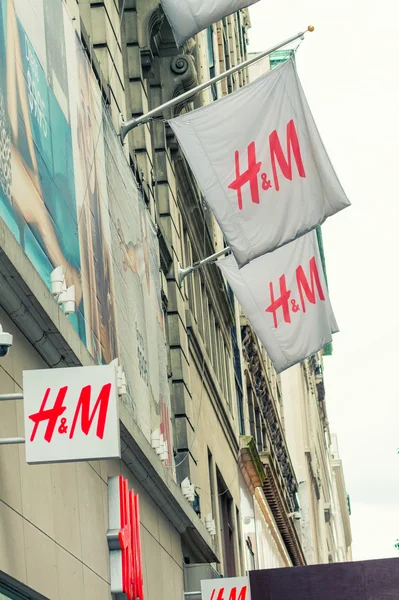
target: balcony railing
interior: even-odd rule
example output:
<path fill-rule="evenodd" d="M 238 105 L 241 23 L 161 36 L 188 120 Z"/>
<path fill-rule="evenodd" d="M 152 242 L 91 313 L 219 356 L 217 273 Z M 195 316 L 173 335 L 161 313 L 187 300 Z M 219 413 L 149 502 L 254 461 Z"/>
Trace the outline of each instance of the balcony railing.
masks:
<path fill-rule="evenodd" d="M 245 359 L 248 365 L 248 370 L 264 419 L 267 437 L 265 450 L 269 453 L 280 482 L 289 512 L 293 512 L 297 510 L 296 494 L 297 490 L 297 481 L 291 461 L 277 407 L 277 399 L 273 396 L 271 385 L 267 378 L 266 370 L 260 350 L 257 338 L 250 326 L 246 323 L 242 328 L 243 351 Z"/>

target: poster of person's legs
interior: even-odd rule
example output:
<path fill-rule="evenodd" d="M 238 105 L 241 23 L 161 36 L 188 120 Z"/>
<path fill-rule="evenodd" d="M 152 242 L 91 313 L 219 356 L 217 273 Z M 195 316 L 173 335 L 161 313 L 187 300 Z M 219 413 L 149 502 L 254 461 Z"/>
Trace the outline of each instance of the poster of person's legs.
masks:
<path fill-rule="evenodd" d="M 118 356 L 118 348 L 116 330 L 115 298 L 113 286 L 113 277 L 107 183 L 105 169 L 103 120 L 103 108 L 101 94 L 91 69 L 89 61 L 77 35 L 71 26 L 67 30 L 68 42 L 68 61 L 71 73 L 70 82 L 71 108 L 71 117 L 73 136 L 73 148 L 76 194 L 79 219 L 78 227 L 81 256 L 81 278 L 84 303 L 87 347 L 96 361 L 101 364 L 107 364 Z"/>
<path fill-rule="evenodd" d="M 56 266 L 62 266 L 66 274 L 67 285 L 75 285 L 78 311 L 71 319 L 84 341 L 85 335 L 80 277 L 80 255 L 77 231 L 77 215 L 68 88 L 65 76 L 67 69 L 62 14 L 62 3 L 52 3 L 46 0 L 1 0 L 0 9 L 0 214 L 45 282 L 50 287 L 50 273 Z M 61 34 L 55 43 L 47 14 L 52 5 L 52 18 L 56 17 L 61 25 L 57 32 Z M 57 82 L 55 90 L 48 83 L 52 81 Z M 46 57 L 51 55 L 53 59 L 50 65 Z"/>

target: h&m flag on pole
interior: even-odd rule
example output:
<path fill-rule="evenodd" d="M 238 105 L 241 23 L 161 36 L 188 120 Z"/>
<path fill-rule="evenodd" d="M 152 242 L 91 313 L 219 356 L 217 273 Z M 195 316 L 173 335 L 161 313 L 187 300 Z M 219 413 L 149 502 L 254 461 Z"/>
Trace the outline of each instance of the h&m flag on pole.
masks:
<path fill-rule="evenodd" d="M 300 83 L 293 58 L 268 72 L 249 85 L 207 106 L 171 120 L 170 125 L 176 136 L 205 198 L 214 214 L 235 256 L 239 267 L 258 257 L 290 242 L 320 225 L 330 216 L 350 205 L 337 177 L 322 142 Z"/>
<path fill-rule="evenodd" d="M 251 325 L 258 336 L 278 373 L 303 360 L 332 342 L 332 334 L 339 331 L 330 302 L 320 256 L 316 232 L 314 230 L 271 254 L 265 254 L 239 269 L 233 254 L 216 263 L 229 283 Z"/>
<path fill-rule="evenodd" d="M 176 42 L 179 47 L 191 37 L 210 26 L 212 24 L 235 12 L 258 2 L 260 0 L 160 0 L 163 9 L 172 29 Z"/>

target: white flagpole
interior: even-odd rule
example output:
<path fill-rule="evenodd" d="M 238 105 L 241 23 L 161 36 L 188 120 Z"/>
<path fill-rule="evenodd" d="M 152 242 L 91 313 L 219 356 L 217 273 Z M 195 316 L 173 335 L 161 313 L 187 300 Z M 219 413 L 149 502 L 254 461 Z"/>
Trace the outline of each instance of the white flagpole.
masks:
<path fill-rule="evenodd" d="M 300 38 L 304 38 L 305 33 L 314 31 L 314 27 L 310 26 L 305 30 L 295 35 L 259 54 L 235 66 L 215 77 L 176 97 L 143 115 L 135 119 L 122 123 L 120 131 L 120 135 L 122 143 L 128 132 L 139 125 L 146 123 L 154 117 L 163 113 L 166 109 L 170 108 L 195 95 L 199 92 L 209 87 L 227 77 L 243 69 L 269 55 L 290 43 Z"/>
<path fill-rule="evenodd" d="M 231 250 L 229 246 L 216 253 L 202 260 L 195 263 L 191 266 L 187 268 L 183 269 L 179 262 L 178 267 L 178 284 L 181 288 L 184 278 L 196 270 L 207 264 L 215 262 L 219 257 L 228 254 Z"/>

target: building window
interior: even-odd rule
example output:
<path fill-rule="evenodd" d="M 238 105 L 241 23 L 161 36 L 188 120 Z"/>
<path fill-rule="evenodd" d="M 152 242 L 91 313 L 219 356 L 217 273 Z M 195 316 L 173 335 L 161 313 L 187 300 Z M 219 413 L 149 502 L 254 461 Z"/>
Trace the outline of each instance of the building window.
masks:
<path fill-rule="evenodd" d="M 267 449 L 267 432 L 265 424 L 263 422 L 262 430 L 262 434 L 263 450 L 266 451 Z"/>
<path fill-rule="evenodd" d="M 242 378 L 240 353 L 238 345 L 237 334 L 237 329 L 235 325 L 231 329 L 231 335 L 234 364 L 234 375 L 236 396 L 237 408 L 239 431 L 240 435 L 245 435 L 244 413 L 243 406 Z M 228 287 L 228 293 L 233 307 L 234 309 L 234 295 L 229 285 Z"/>
<path fill-rule="evenodd" d="M 240 435 L 245 435 L 244 410 L 243 412 L 243 397 L 242 390 L 239 386 L 236 379 L 236 386 L 235 384 L 236 392 L 236 399 L 237 403 L 238 419 L 239 431 Z"/>
<path fill-rule="evenodd" d="M 186 267 L 190 266 L 193 263 L 191 246 L 187 232 L 183 226 L 183 231 L 182 235 L 183 241 L 183 266 Z M 183 288 L 188 298 L 190 310 L 194 313 L 193 295 L 193 275 L 189 275 L 183 282 Z"/>
<path fill-rule="evenodd" d="M 194 296 L 195 316 L 198 326 L 201 337 L 204 339 L 203 318 L 202 308 L 201 285 L 201 278 L 198 270 L 193 273 L 194 281 Z"/>
<path fill-rule="evenodd" d="M 246 568 L 245 567 L 243 552 L 243 540 L 241 526 L 241 520 L 240 513 L 238 507 L 236 507 L 236 519 L 237 535 L 238 539 L 239 555 L 239 565 L 240 563 L 239 570 L 241 571 L 242 567 Z"/>
<path fill-rule="evenodd" d="M 230 344 L 225 341 L 224 330 L 220 325 L 212 308 L 207 292 L 206 281 L 203 274 L 198 270 L 188 277 L 188 302 L 193 318 L 198 328 L 198 333 L 201 339 L 205 349 L 207 357 L 209 358 L 221 390 L 223 396 L 231 412 L 233 412 L 232 401 L 233 396 L 232 389 L 232 377 L 231 348 Z M 190 253 L 190 258 L 192 258 L 188 243 L 184 243 L 184 251 L 185 259 Z M 187 240 L 186 234 L 184 239 Z"/>
<path fill-rule="evenodd" d="M 12 591 L 10 591 L 4 587 L 0 585 L 0 600 L 33 600 L 33 596 L 28 595 L 24 594 L 20 594 L 16 592 Z"/>
<path fill-rule="evenodd" d="M 249 537 L 246 540 L 246 547 L 247 561 L 248 571 L 253 570 L 255 570 L 255 556 L 251 541 Z"/>
<path fill-rule="evenodd" d="M 254 411 L 253 392 L 252 388 L 249 385 L 247 389 L 248 401 L 248 410 L 249 416 L 250 430 L 250 434 L 256 441 L 255 419 Z"/>
<path fill-rule="evenodd" d="M 258 407 L 256 407 L 255 410 L 255 416 L 256 434 L 256 438 L 257 448 L 259 452 L 263 452 L 263 443 L 261 426 L 260 417 L 260 412 Z"/>
<path fill-rule="evenodd" d="M 203 302 L 203 310 L 204 332 L 204 336 L 203 341 L 206 347 L 207 353 L 210 358 L 212 357 L 211 351 L 212 343 L 211 345 L 210 328 L 210 324 L 209 305 L 206 293 L 206 288 L 204 279 L 201 279 L 201 290 Z"/>
<path fill-rule="evenodd" d="M 208 447 L 208 465 L 209 487 L 211 499 L 211 505 L 212 517 L 215 522 L 216 530 L 218 530 L 219 524 L 218 514 L 217 509 L 217 496 L 215 493 L 214 476 L 215 478 L 214 464 L 213 457 L 211 452 Z M 218 552 L 218 536 L 215 536 L 214 541 L 215 547 L 215 551 Z"/>
<path fill-rule="evenodd" d="M 224 567 L 224 577 L 232 577 L 236 576 L 235 547 L 234 539 L 235 533 L 233 521 L 233 502 L 232 497 L 219 472 L 218 473 L 218 494 L 219 502 L 220 524 L 221 537 L 223 549 Z"/>
<path fill-rule="evenodd" d="M 210 79 L 215 78 L 215 61 L 214 57 L 213 36 L 213 30 L 212 26 L 207 29 L 208 52 L 209 70 Z M 211 89 L 213 100 L 217 100 L 217 88 L 215 84 L 211 85 Z"/>

